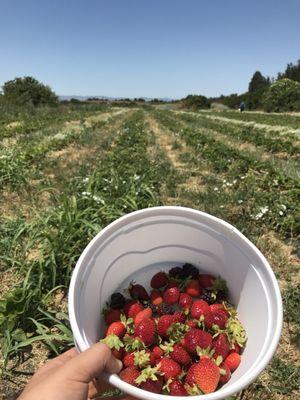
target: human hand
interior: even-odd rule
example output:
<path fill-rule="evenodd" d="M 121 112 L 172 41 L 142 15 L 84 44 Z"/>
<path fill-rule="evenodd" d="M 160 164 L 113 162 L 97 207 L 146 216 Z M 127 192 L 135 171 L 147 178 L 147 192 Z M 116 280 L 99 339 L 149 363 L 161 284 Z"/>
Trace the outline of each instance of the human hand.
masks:
<path fill-rule="evenodd" d="M 118 373 L 122 367 L 122 363 L 112 355 L 110 349 L 104 344 L 98 343 L 80 354 L 74 348 L 49 361 L 36 372 L 27 385 L 18 400 L 86 400 L 89 398 L 94 398 L 101 390 L 102 392 L 109 387 L 105 383 L 98 379 L 103 371 L 111 373 Z"/>

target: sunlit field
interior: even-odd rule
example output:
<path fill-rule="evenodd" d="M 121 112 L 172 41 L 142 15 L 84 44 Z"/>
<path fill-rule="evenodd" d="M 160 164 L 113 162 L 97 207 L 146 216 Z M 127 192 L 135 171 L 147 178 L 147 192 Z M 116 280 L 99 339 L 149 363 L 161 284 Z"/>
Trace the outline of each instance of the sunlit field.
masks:
<path fill-rule="evenodd" d="M 90 105 L 63 106 L 41 109 L 34 113 L 20 112 L 16 113 L 2 112 L 0 118 L 0 326 L 1 369 L 0 393 L 4 393 L 4 398 L 15 399 L 33 372 L 47 359 L 73 346 L 67 311 L 67 292 L 71 274 L 76 262 L 86 245 L 102 228 L 122 215 L 138 209 L 160 205 L 177 205 L 195 208 L 223 219 L 234 225 L 260 249 L 269 261 L 278 279 L 281 288 L 285 310 L 283 334 L 275 356 L 269 366 L 253 384 L 231 399 L 297 399 L 300 381 L 299 366 L 300 323 L 299 310 L 296 305 L 299 298 L 299 239 L 300 161 L 299 157 L 300 137 L 300 115 L 226 111 L 206 111 L 192 112 L 166 106 L 150 106 L 116 107 L 95 103 Z"/>

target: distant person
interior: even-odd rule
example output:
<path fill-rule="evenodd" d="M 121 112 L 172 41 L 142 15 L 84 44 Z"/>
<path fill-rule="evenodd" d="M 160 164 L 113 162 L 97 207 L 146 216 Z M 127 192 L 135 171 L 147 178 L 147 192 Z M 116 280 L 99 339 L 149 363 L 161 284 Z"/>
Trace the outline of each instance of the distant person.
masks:
<path fill-rule="evenodd" d="M 245 104 L 242 100 L 241 104 L 240 102 L 239 111 L 242 112 L 245 110 Z"/>

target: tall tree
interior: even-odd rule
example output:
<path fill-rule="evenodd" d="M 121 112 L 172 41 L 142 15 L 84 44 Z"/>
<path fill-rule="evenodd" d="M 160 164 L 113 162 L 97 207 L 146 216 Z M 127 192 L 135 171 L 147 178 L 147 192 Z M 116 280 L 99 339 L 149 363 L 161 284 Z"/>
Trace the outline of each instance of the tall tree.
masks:
<path fill-rule="evenodd" d="M 2 88 L 5 100 L 6 100 L 13 104 L 20 105 L 31 105 L 35 106 L 46 105 L 54 105 L 58 103 L 58 99 L 55 93 L 51 89 L 50 87 L 45 85 L 34 78 L 29 76 L 26 76 L 22 78 L 16 78 L 13 80 L 5 82 Z"/>
<path fill-rule="evenodd" d="M 259 91 L 257 90 L 265 89 L 269 86 L 270 82 L 269 78 L 265 78 L 261 73 L 260 71 L 256 71 L 253 75 L 249 84 L 248 91 L 251 93 Z"/>

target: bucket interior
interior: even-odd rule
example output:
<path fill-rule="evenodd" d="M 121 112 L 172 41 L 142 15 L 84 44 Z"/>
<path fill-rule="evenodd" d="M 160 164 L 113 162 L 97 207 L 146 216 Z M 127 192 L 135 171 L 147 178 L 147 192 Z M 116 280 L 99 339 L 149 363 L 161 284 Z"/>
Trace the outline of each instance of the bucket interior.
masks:
<path fill-rule="evenodd" d="M 166 270 L 189 261 L 203 271 L 224 278 L 228 285 L 231 301 L 237 309 L 239 318 L 247 332 L 248 340 L 241 364 L 227 385 L 235 382 L 242 376 L 249 372 L 259 362 L 267 348 L 274 329 L 276 320 L 274 299 L 272 302 L 272 283 L 266 268 L 264 259 L 253 245 L 231 226 L 216 219 L 211 219 L 204 217 L 178 215 L 160 215 L 141 218 L 137 218 L 129 223 L 117 225 L 95 240 L 80 261 L 80 268 L 75 288 L 77 298 L 74 300 L 75 316 L 82 337 L 87 347 L 96 342 L 103 336 L 105 325 L 101 312 L 113 292 L 125 289 L 132 280 L 145 285 L 146 289 L 150 290 L 149 282 L 156 271 Z"/>

